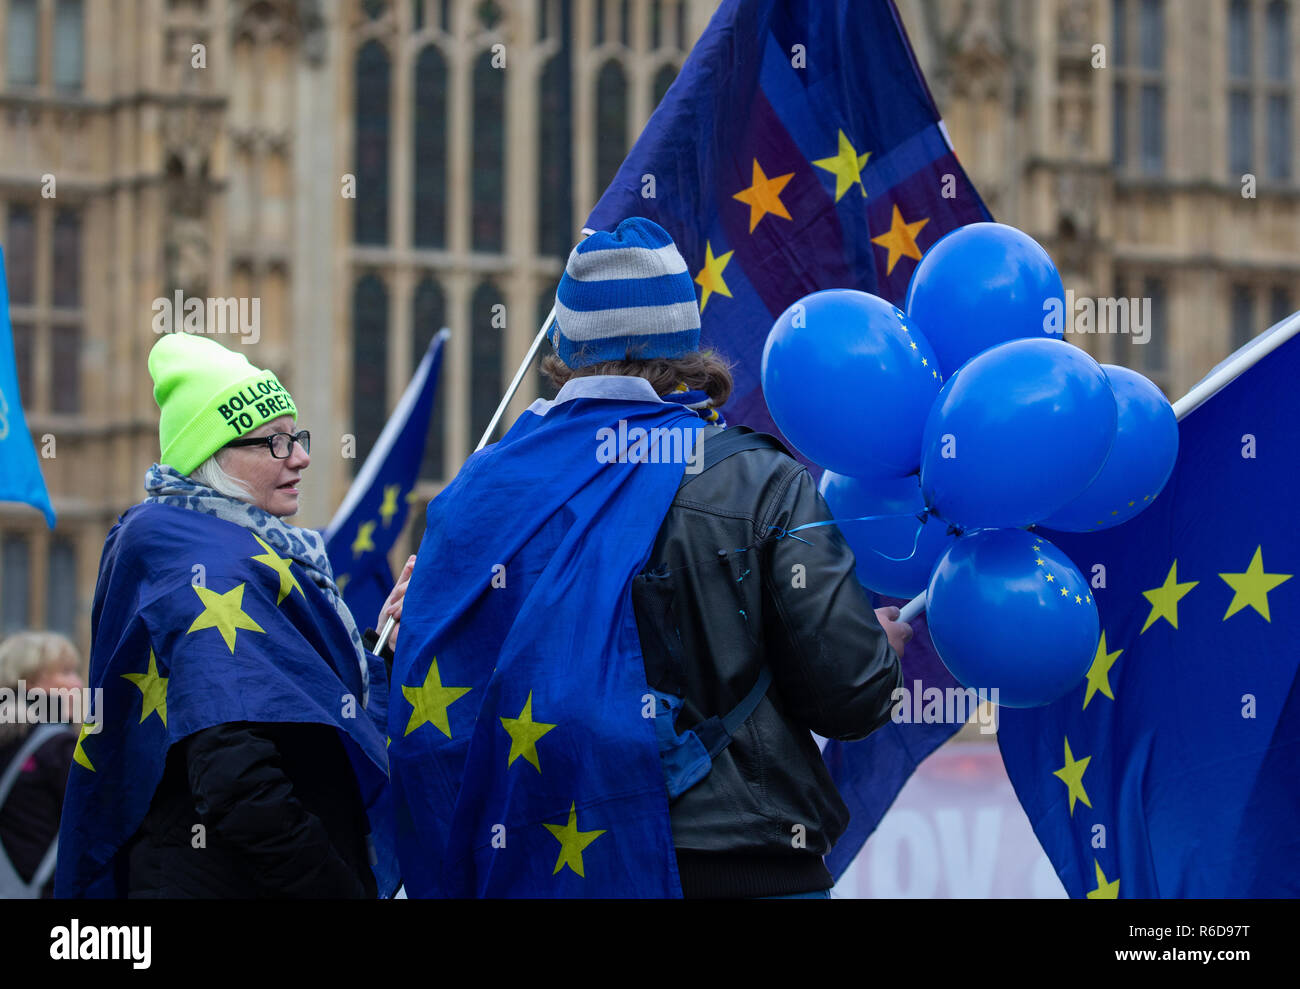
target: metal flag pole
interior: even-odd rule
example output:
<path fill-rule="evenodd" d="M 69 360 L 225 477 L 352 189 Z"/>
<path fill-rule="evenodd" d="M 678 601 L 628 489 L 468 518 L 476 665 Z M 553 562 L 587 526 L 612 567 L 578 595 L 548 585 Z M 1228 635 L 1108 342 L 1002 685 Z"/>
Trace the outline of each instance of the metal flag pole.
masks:
<path fill-rule="evenodd" d="M 555 310 L 553 306 L 546 319 L 533 340 L 528 352 L 519 366 L 510 384 L 476 447 L 474 453 L 482 450 L 487 444 L 534 360 L 555 319 Z M 389 616 L 372 651 L 373 655 L 380 655 L 396 623 L 393 617 Z"/>
<path fill-rule="evenodd" d="M 1272 351 L 1300 332 L 1300 311 L 1278 323 L 1272 330 L 1262 334 L 1240 351 L 1220 364 L 1186 394 L 1172 405 L 1177 419 L 1181 420 L 1209 397 Z M 922 591 L 900 610 L 899 621 L 909 621 L 926 609 L 926 592 Z"/>

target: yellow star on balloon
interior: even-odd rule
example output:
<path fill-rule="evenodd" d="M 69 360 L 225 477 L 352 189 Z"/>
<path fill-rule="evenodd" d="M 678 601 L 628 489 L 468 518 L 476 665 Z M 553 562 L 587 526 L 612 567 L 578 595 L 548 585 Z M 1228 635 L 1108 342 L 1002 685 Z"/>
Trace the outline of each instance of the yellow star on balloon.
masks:
<path fill-rule="evenodd" d="M 223 595 L 205 587 L 190 585 L 203 603 L 204 609 L 195 619 L 186 634 L 209 628 L 217 629 L 233 654 L 238 630 L 242 629 L 265 633 L 264 629 L 242 610 L 242 600 L 246 584 L 242 582 Z"/>
<path fill-rule="evenodd" d="M 448 706 L 473 688 L 467 687 L 446 687 L 442 685 L 435 656 L 423 683 L 420 687 L 402 685 L 402 693 L 413 709 L 403 736 L 408 736 L 425 723 L 431 723 L 447 737 L 451 737 L 448 713 Z"/>
<path fill-rule="evenodd" d="M 711 242 L 706 240 L 706 257 L 704 267 L 693 280 L 702 287 L 701 311 L 702 313 L 711 295 L 714 291 L 729 298 L 733 296 L 721 275 L 735 252 L 731 251 L 715 258 L 711 249 Z"/>
<path fill-rule="evenodd" d="M 1177 560 L 1175 559 L 1163 585 L 1154 589 L 1143 591 L 1143 595 L 1153 606 L 1139 634 L 1143 633 L 1159 619 L 1164 618 L 1177 630 L 1178 624 L 1177 606 L 1179 601 L 1197 585 L 1199 581 L 1179 583 L 1176 575 Z"/>
<path fill-rule="evenodd" d="M 397 499 L 401 489 L 401 485 L 388 485 L 384 486 L 383 500 L 379 512 L 385 528 L 389 526 L 393 517 L 398 512 Z"/>
<path fill-rule="evenodd" d="M 548 824 L 543 824 L 560 843 L 561 847 L 553 873 L 558 874 L 566 865 L 579 876 L 585 878 L 582 854 L 583 850 L 606 831 L 600 830 L 584 832 L 577 829 L 576 802 L 572 802 L 567 824 L 563 826 Z"/>
<path fill-rule="evenodd" d="M 553 724 L 534 722 L 532 712 L 532 694 L 530 690 L 522 712 L 518 719 L 500 718 L 503 726 L 511 738 L 511 745 L 508 757 L 507 768 L 521 756 L 541 772 L 536 746 L 537 741 L 557 725 Z"/>
<path fill-rule="evenodd" d="M 1239 573 L 1220 573 L 1219 576 L 1234 590 L 1234 596 L 1223 618 L 1225 620 L 1248 606 L 1251 607 L 1267 621 L 1271 622 L 1267 593 L 1291 578 L 1293 574 L 1267 573 L 1263 570 L 1262 555 L 1262 546 L 1258 546 L 1245 572 Z"/>
<path fill-rule="evenodd" d="M 751 234 L 763 217 L 769 213 L 789 220 L 793 219 L 778 196 L 793 177 L 794 173 L 768 178 L 755 157 L 752 168 L 752 182 L 751 186 L 733 195 L 733 198 L 749 205 L 750 209 L 749 231 Z"/>
<path fill-rule="evenodd" d="M 1094 859 L 1096 875 L 1098 885 L 1096 889 L 1087 892 L 1086 898 L 1093 899 L 1117 899 L 1120 880 L 1108 881 L 1098 861 Z"/>
<path fill-rule="evenodd" d="M 95 772 L 95 768 L 83 748 L 84 743 L 88 736 L 96 732 L 97 725 L 87 723 L 82 725 L 80 733 L 74 749 L 73 761 L 90 771 Z"/>
<path fill-rule="evenodd" d="M 905 256 L 918 261 L 922 255 L 915 241 L 916 234 L 930 221 L 927 217 L 910 223 L 904 222 L 899 206 L 894 205 L 892 210 L 891 227 L 887 233 L 872 238 L 872 242 L 886 248 L 888 252 L 887 267 L 887 275 L 891 273 L 900 257 Z"/>
<path fill-rule="evenodd" d="M 842 129 L 838 133 L 838 152 L 834 156 L 813 161 L 812 165 L 830 172 L 836 176 L 836 187 L 835 202 L 837 203 L 853 184 L 858 184 L 864 199 L 867 195 L 859 174 L 870 156 L 870 152 L 858 155 Z"/>
<path fill-rule="evenodd" d="M 143 723 L 150 714 L 156 712 L 165 727 L 167 722 L 166 697 L 168 678 L 159 675 L 154 651 L 151 649 L 146 673 L 134 673 L 122 674 L 123 678 L 133 683 L 142 692 L 142 710 L 139 723 Z"/>
<path fill-rule="evenodd" d="M 376 524 L 372 521 L 362 523 L 359 527 L 357 535 L 351 546 L 354 558 L 359 556 L 363 552 L 376 549 L 371 537 Z"/>
<path fill-rule="evenodd" d="M 1090 801 L 1082 784 L 1082 777 L 1090 760 L 1090 756 L 1077 761 L 1073 758 L 1067 737 L 1064 744 L 1065 765 L 1052 773 L 1067 785 L 1069 800 L 1069 812 L 1072 817 L 1076 800 L 1080 800 L 1091 809 Z"/>
<path fill-rule="evenodd" d="M 1100 639 L 1092 664 L 1087 674 L 1087 685 L 1083 708 L 1085 710 L 1093 695 L 1099 691 L 1110 699 L 1115 700 L 1108 678 L 1109 671 L 1124 650 L 1120 649 L 1112 653 L 1107 653 L 1106 637 L 1103 629 Z"/>
<path fill-rule="evenodd" d="M 305 600 L 305 595 L 302 589 L 291 570 L 292 559 L 279 557 L 271 547 L 254 533 L 254 537 L 266 552 L 250 557 L 255 561 L 263 564 L 275 571 L 279 577 L 279 584 L 277 600 L 277 606 L 295 589 Z"/>

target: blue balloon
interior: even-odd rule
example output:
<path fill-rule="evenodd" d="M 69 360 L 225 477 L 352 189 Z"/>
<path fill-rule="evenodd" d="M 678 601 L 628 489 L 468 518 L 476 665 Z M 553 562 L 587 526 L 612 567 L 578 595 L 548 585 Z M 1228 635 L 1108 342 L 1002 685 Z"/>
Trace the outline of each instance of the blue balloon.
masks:
<path fill-rule="evenodd" d="M 761 379 L 766 403 L 779 430 L 808 458 L 839 473 L 857 476 L 903 476 L 916 470 L 920 460 L 922 427 L 941 383 L 933 350 L 898 308 L 881 298 L 856 290 L 836 289 L 808 294 L 781 314 L 769 333 L 762 358 Z"/>
<path fill-rule="evenodd" d="M 839 528 L 855 555 L 857 576 L 864 585 L 878 594 L 909 599 L 924 590 L 935 563 L 954 541 L 946 523 L 932 517 L 923 524 L 918 517 L 924 508 L 918 477 L 860 479 L 841 475 L 829 470 L 823 473 L 819 488 L 837 521 L 882 515 L 900 517 L 881 520 L 840 522 Z"/>
<path fill-rule="evenodd" d="M 1102 365 L 1117 400 L 1118 418 L 1116 439 L 1102 471 L 1078 498 L 1042 521 L 1044 527 L 1071 532 L 1099 531 L 1124 523 L 1150 505 L 1163 488 L 1174 468 L 1179 444 L 1178 422 L 1172 407 L 1156 385 L 1140 373 L 1116 365 Z"/>
<path fill-rule="evenodd" d="M 1077 498 L 1101 471 L 1114 441 L 1118 416 L 1115 396 L 1100 365 L 1078 347 L 1057 340 L 1023 339 L 997 345 L 972 359 L 945 384 L 927 419 L 922 446 L 921 482 L 927 505 L 944 519 L 967 528 L 1019 527 L 1042 521 Z"/>
<path fill-rule="evenodd" d="M 979 222 L 955 229 L 939 240 L 925 253 L 912 274 L 905 302 L 906 312 L 929 341 L 940 361 L 941 375 L 951 375 L 973 356 L 994 345 L 1018 338 L 1060 337 L 1063 330 L 1064 287 L 1050 256 L 1035 240 L 1016 228 L 993 222 Z M 1053 313 L 1057 324 L 1050 325 Z"/>
<path fill-rule="evenodd" d="M 1085 577 L 1061 550 L 1041 536 L 1017 529 L 992 529 L 965 534 L 939 559 L 929 584 L 926 608 L 928 628 L 936 650 L 946 667 L 963 686 L 997 690 L 996 703 L 1015 709 L 1052 703 L 1078 684 L 1092 664 L 1099 637 L 1099 615 Z"/>

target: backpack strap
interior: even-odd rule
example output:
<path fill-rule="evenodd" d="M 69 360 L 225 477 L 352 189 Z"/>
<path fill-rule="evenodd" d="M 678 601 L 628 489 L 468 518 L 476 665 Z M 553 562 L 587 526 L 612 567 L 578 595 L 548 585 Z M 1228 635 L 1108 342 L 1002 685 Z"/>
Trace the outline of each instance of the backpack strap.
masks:
<path fill-rule="evenodd" d="M 771 685 L 772 679 L 771 671 L 765 666 L 755 684 L 743 700 L 727 714 L 721 717 L 713 716 L 696 725 L 692 729 L 708 751 L 710 759 L 716 758 L 730 743 L 735 734 L 754 712 Z"/>
<path fill-rule="evenodd" d="M 769 434 L 756 432 L 748 426 L 739 425 L 708 435 L 701 433 L 700 439 L 703 449 L 703 460 L 700 472 L 684 474 L 682 483 L 683 487 L 702 473 L 733 455 L 747 450 L 773 449 L 791 456 L 790 451 L 776 437 Z"/>

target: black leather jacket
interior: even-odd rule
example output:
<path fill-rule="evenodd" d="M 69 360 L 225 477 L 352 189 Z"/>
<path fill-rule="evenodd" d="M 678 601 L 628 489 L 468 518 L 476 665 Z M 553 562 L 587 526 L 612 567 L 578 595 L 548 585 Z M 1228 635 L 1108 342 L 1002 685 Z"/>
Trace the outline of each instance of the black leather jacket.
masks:
<path fill-rule="evenodd" d="M 775 531 L 833 518 L 811 474 L 782 449 L 744 450 L 701 472 L 686 475 L 662 525 L 643 574 L 669 572 L 653 584 L 664 589 L 662 599 L 634 586 L 634 606 L 650 684 L 685 696 L 678 732 L 712 715 L 725 715 L 745 697 L 766 665 L 774 678 L 765 698 L 713 764 L 709 775 L 670 804 L 671 823 L 684 894 L 689 897 L 778 895 L 827 889 L 833 882 L 821 859 L 845 830 L 849 815 L 829 776 L 811 732 L 836 739 L 861 739 L 888 720 L 894 690 L 902 684 L 900 665 L 855 574 L 855 558 L 836 526 L 830 524 L 778 539 Z M 680 671 L 666 654 L 680 646 Z M 708 426 L 704 447 L 720 430 Z"/>

